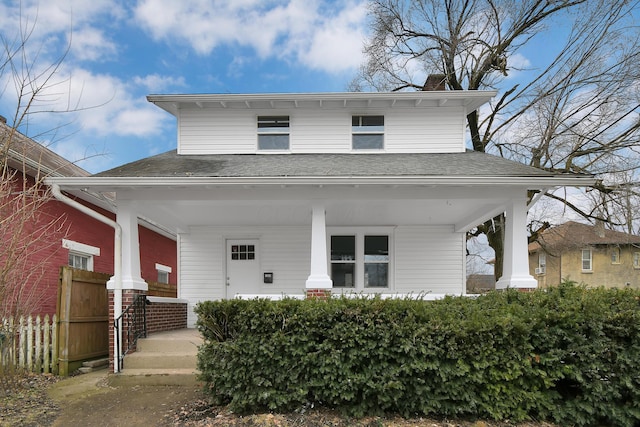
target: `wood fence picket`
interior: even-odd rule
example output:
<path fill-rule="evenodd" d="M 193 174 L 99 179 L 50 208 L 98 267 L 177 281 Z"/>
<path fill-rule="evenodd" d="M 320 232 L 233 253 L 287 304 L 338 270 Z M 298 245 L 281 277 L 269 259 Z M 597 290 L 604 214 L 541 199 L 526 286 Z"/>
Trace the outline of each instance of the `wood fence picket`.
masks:
<path fill-rule="evenodd" d="M 20 317 L 17 327 L 13 319 L 2 319 L 0 330 L 3 335 L 1 346 L 2 350 L 0 360 L 3 367 L 11 366 L 18 367 L 26 371 L 34 373 L 58 373 L 58 356 L 57 333 L 58 322 L 56 314 L 51 318 L 46 314 L 43 318 L 36 316 Z"/>

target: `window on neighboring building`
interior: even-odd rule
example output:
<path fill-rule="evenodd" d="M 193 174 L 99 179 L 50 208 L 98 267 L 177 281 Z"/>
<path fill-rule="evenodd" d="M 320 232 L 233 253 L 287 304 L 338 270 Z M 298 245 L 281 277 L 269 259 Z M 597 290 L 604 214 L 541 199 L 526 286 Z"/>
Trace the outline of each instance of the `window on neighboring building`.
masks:
<path fill-rule="evenodd" d="M 258 150 L 289 150 L 289 145 L 290 121 L 289 116 L 258 116 L 257 119 L 258 143 Z"/>
<path fill-rule="evenodd" d="M 171 267 L 156 263 L 155 265 L 157 272 L 157 278 L 158 276 L 157 282 L 159 283 L 168 284 L 169 282 L 169 275 L 172 271 Z"/>
<path fill-rule="evenodd" d="M 360 288 L 389 288 L 390 256 L 389 250 L 390 244 L 390 235 L 361 232 L 352 234 L 340 234 L 332 235 L 330 239 L 330 248 L 331 276 L 334 288 L 349 288 L 353 289 Z"/>
<path fill-rule="evenodd" d="M 634 252 L 633 257 L 633 264 L 634 268 L 640 268 L 640 252 Z"/>
<path fill-rule="evenodd" d="M 536 274 L 543 275 L 541 274 L 546 274 L 546 253 L 542 252 L 538 252 L 538 267 L 535 272 Z"/>
<path fill-rule="evenodd" d="M 584 249 L 580 252 L 582 252 L 582 271 L 589 272 L 587 271 L 592 271 L 592 250 L 590 249 Z"/>
<path fill-rule="evenodd" d="M 62 239 L 62 247 L 68 249 L 69 249 L 68 260 L 68 265 L 74 268 L 90 271 L 93 271 L 94 267 L 94 256 L 100 256 L 100 248 L 85 244 L 66 239 Z"/>
<path fill-rule="evenodd" d="M 91 255 L 75 253 L 73 252 L 69 252 L 68 265 L 76 269 L 86 270 L 89 271 L 93 271 L 93 258 Z"/>
<path fill-rule="evenodd" d="M 384 148 L 384 116 L 380 115 L 376 116 L 354 115 L 352 118 L 352 148 L 355 150 L 366 150 L 373 149 L 378 150 Z"/>
<path fill-rule="evenodd" d="M 620 262 L 620 248 L 616 247 L 613 247 L 611 251 L 611 263 L 614 264 L 619 264 Z"/>

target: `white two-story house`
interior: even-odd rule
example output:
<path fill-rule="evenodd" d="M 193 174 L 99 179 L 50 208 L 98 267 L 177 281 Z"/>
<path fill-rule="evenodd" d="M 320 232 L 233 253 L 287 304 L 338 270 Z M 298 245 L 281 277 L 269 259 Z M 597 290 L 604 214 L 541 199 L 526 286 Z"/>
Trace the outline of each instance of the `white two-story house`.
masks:
<path fill-rule="evenodd" d="M 200 301 L 238 297 L 355 293 L 378 293 L 388 295 L 419 295 L 428 298 L 465 293 L 466 232 L 482 222 L 506 211 L 504 273 L 496 287 L 534 288 L 537 282 L 529 273 L 526 229 L 527 191 L 560 186 L 582 186 L 593 182 L 590 176 L 556 175 L 494 156 L 465 150 L 465 116 L 489 101 L 496 92 L 474 91 L 432 91 L 383 93 L 235 94 L 150 95 L 148 100 L 177 118 L 177 149 L 88 177 L 51 179 L 50 184 L 81 198 L 85 192 L 115 194 L 122 252 L 121 277 L 114 279 L 113 289 L 144 290 L 146 285 L 140 276 L 137 228 L 132 226 L 139 215 L 154 221 L 178 235 L 178 297 L 188 301 L 191 307 Z M 190 313 L 189 326 L 196 321 Z"/>

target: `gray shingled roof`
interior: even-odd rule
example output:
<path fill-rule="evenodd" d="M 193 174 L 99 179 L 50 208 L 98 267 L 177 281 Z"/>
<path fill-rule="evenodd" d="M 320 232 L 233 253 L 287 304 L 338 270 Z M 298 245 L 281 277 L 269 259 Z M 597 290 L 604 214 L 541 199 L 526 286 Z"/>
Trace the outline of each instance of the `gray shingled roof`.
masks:
<path fill-rule="evenodd" d="M 33 176 L 37 174 L 52 176 L 81 177 L 85 177 L 91 175 L 87 171 L 64 158 L 37 142 L 17 131 L 13 129 L 5 123 L 0 122 L 0 145 L 5 150 L 5 144 L 9 145 L 8 165 L 16 169 L 21 170 L 26 167 L 25 172 Z"/>
<path fill-rule="evenodd" d="M 629 234 L 622 232 L 606 229 L 602 226 L 595 226 L 572 221 L 556 226 L 545 231 L 539 236 L 538 241 L 529 244 L 529 251 L 533 252 L 538 250 L 542 247 L 548 250 L 553 249 L 558 250 L 583 247 L 586 245 L 620 245 L 629 244 L 640 245 L 640 236 Z"/>
<path fill-rule="evenodd" d="M 462 153 L 395 154 L 390 153 L 380 154 L 240 154 L 216 155 L 180 155 L 175 150 L 120 166 L 94 175 L 98 177 L 183 177 L 187 176 L 202 177 L 304 177 L 327 176 L 339 177 L 378 176 L 462 176 L 529 177 L 554 177 L 552 173 L 484 153 L 469 151 Z"/>

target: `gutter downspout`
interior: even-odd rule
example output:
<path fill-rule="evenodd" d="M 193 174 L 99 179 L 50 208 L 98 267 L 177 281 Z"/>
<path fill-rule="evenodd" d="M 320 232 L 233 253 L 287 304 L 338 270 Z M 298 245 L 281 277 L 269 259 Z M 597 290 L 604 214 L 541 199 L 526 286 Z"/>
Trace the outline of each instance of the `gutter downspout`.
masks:
<path fill-rule="evenodd" d="M 114 290 L 114 319 L 119 318 L 122 313 L 122 228 L 117 222 L 66 196 L 62 193 L 58 184 L 52 184 L 51 187 L 53 196 L 59 201 L 68 205 L 97 220 L 114 228 L 115 233 L 114 252 L 114 274 L 113 278 L 115 283 Z M 117 343 L 121 337 L 122 331 L 122 327 L 118 328 L 120 337 L 114 336 L 114 372 L 120 372 L 119 359 L 117 352 Z"/>

